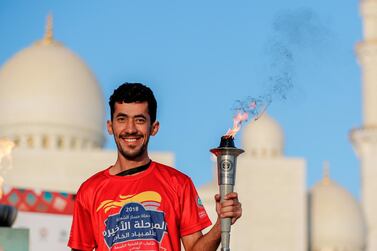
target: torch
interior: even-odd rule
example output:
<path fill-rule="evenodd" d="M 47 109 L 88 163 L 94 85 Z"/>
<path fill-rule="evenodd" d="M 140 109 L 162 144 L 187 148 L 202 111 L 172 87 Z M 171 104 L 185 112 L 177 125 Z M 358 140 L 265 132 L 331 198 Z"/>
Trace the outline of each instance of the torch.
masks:
<path fill-rule="evenodd" d="M 236 114 L 233 119 L 233 128 L 228 130 L 226 134 L 222 136 L 219 147 L 210 150 L 217 158 L 218 182 L 221 198 L 221 202 L 223 202 L 226 195 L 232 192 L 235 184 L 236 168 L 236 160 L 239 155 L 245 151 L 235 147 L 234 138 L 237 133 L 241 128 L 242 123 L 250 119 L 249 116 L 250 113 L 252 121 L 257 120 L 264 112 L 272 101 L 269 95 L 257 99 L 253 98 L 249 98 L 245 101 L 237 101 Z M 230 242 L 231 218 L 221 219 L 221 251 L 230 251 Z"/>
<path fill-rule="evenodd" d="M 235 184 L 236 168 L 236 159 L 238 155 L 244 152 L 242 149 L 236 148 L 234 144 L 234 140 L 233 136 L 226 135 L 221 137 L 221 141 L 218 148 L 214 148 L 210 150 L 217 158 L 218 182 L 220 193 L 221 198 L 221 202 L 223 202 L 224 198 L 227 194 L 232 192 Z M 230 240 L 231 222 L 231 218 L 221 219 L 221 251 L 230 251 Z"/>

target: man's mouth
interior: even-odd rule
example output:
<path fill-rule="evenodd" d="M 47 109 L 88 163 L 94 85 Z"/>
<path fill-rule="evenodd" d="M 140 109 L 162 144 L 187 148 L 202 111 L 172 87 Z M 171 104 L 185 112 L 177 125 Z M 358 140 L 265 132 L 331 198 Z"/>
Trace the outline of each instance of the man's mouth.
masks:
<path fill-rule="evenodd" d="M 138 139 L 134 138 L 125 138 L 124 140 L 127 142 L 134 142 Z"/>
<path fill-rule="evenodd" d="M 121 139 L 128 143 L 132 143 L 137 141 L 138 140 L 142 138 L 142 136 L 140 135 L 135 135 L 131 136 L 120 136 Z"/>

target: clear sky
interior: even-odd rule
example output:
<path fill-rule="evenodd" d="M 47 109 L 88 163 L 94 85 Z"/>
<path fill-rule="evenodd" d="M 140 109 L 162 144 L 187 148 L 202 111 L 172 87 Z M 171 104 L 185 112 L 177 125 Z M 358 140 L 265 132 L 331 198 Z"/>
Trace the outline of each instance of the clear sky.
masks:
<path fill-rule="evenodd" d="M 93 0 L 88 1 L 60 0 L 43 1 L 17 0 L 8 1 L 0 0 L 0 65 L 16 53 L 43 37 L 47 13 L 51 11 L 54 17 L 54 37 L 80 56 L 94 72 L 103 90 L 106 100 L 116 86 L 123 82 L 142 82 L 150 86 L 154 91 L 159 103 L 158 117 L 161 124 L 161 131 L 151 142 L 150 150 L 172 151 L 176 154 L 176 167 L 191 176 L 198 186 L 211 180 L 212 170 L 209 149 L 217 146 L 221 137 L 232 124 L 233 108 L 236 101 L 272 93 L 273 99 L 267 111 L 281 124 L 285 132 L 285 152 L 286 156 L 306 158 L 307 162 L 308 188 L 322 178 L 322 162 L 329 159 L 332 177 L 358 197 L 359 193 L 359 163 L 352 149 L 348 136 L 350 129 L 361 126 L 361 79 L 354 48 L 356 43 L 362 39 L 358 1 L 325 0 L 247 1 L 198 0 L 182 1 L 111 0 L 107 1 Z M 113 140 L 109 137 L 105 147 L 114 148 Z M 237 137 L 236 145 L 241 146 L 242 131 Z M 284 91 L 283 95 L 270 92 L 273 88 Z"/>

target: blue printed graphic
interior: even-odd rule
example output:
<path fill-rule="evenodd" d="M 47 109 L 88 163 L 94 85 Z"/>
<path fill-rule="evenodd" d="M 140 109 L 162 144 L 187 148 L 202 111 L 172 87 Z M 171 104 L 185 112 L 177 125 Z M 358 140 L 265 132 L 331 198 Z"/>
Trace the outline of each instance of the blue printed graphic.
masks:
<path fill-rule="evenodd" d="M 110 248 L 115 244 L 133 240 L 155 240 L 160 243 L 164 234 L 167 230 L 167 226 L 164 220 L 164 213 L 160 211 L 150 210 L 145 209 L 143 205 L 135 202 L 124 204 L 119 213 L 109 216 L 105 222 L 106 228 L 103 233 L 106 244 Z"/>

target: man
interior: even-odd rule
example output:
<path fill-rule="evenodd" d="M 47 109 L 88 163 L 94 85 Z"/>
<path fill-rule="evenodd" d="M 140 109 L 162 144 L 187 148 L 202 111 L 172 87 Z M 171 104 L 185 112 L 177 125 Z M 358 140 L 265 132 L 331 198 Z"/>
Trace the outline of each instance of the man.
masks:
<path fill-rule="evenodd" d="M 201 231 L 211 224 L 190 178 L 175 169 L 153 161 L 148 157 L 148 145 L 149 137 L 156 135 L 159 129 L 159 123 L 156 119 L 157 103 L 152 91 L 147 87 L 138 83 L 125 83 L 116 89 L 110 99 L 111 119 L 107 123 L 108 132 L 114 136 L 118 151 L 117 161 L 114 165 L 94 175 L 82 184 L 77 194 L 70 238 L 68 245 L 74 250 L 140 250 L 151 251 L 156 250 L 179 251 L 182 243 L 186 251 L 207 251 L 216 250 L 220 242 L 220 218 L 231 217 L 233 223 L 241 216 L 242 210 L 236 193 L 230 193 L 224 202 L 220 203 L 219 195 L 215 196 L 218 219 L 212 228 L 207 234 L 203 235 Z"/>

